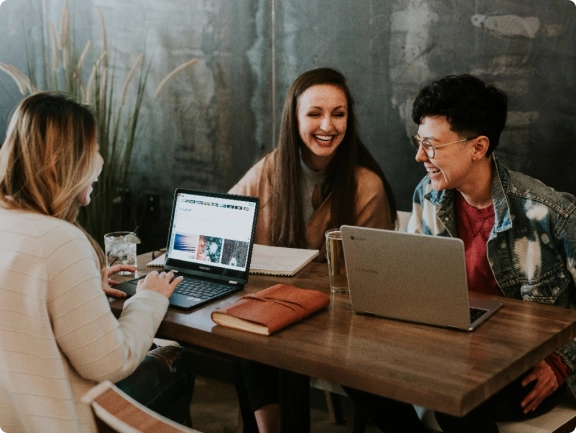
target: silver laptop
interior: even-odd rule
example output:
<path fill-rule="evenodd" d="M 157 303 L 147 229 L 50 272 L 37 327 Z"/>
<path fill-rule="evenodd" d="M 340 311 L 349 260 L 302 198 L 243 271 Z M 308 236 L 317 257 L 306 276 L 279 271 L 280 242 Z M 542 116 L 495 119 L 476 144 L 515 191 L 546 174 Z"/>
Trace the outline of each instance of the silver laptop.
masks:
<path fill-rule="evenodd" d="M 468 293 L 463 242 L 459 239 L 435 236 L 419 235 L 387 230 L 365 228 L 343 225 L 341 229 L 352 306 L 354 311 L 383 317 L 471 331 L 493 314 L 503 304 L 493 300 L 469 297 Z"/>
<path fill-rule="evenodd" d="M 248 278 L 258 212 L 259 198 L 182 189 L 176 189 L 165 257 L 164 270 L 177 272 L 185 278 L 177 287 L 170 299 L 170 305 L 179 308 L 193 308 L 242 289 Z M 135 294 L 139 278 L 114 286 L 131 296 Z"/>

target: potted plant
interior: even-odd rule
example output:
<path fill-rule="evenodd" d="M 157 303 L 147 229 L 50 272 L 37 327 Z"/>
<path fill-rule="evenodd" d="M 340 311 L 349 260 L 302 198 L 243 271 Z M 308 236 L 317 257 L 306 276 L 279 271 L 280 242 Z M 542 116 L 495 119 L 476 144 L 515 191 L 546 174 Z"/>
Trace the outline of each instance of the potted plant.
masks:
<path fill-rule="evenodd" d="M 146 62 L 144 54 L 139 54 L 120 87 L 112 66 L 103 13 L 99 11 L 102 43 L 99 51 L 94 50 L 92 41 L 88 40 L 82 51 L 77 50 L 70 28 L 70 11 L 65 0 L 58 27 L 52 22 L 48 22 L 48 30 L 41 33 L 50 35 L 47 39 L 43 37 L 41 50 L 43 69 L 38 71 L 34 66 L 34 62 L 28 59 L 28 75 L 13 66 L 0 63 L 0 69 L 11 76 L 22 94 L 26 95 L 42 90 L 62 91 L 74 96 L 80 101 L 91 106 L 98 122 L 98 136 L 100 151 L 106 163 L 93 191 L 91 205 L 80 210 L 79 223 L 102 245 L 104 233 L 135 228 L 128 185 L 128 177 L 131 158 L 135 148 L 135 140 L 141 109 L 146 93 L 147 80 L 150 64 Z M 166 85 L 173 77 L 194 64 L 198 59 L 192 59 L 177 67 L 162 80 L 154 93 L 154 98 L 158 97 Z M 48 21 L 44 15 L 43 26 Z"/>

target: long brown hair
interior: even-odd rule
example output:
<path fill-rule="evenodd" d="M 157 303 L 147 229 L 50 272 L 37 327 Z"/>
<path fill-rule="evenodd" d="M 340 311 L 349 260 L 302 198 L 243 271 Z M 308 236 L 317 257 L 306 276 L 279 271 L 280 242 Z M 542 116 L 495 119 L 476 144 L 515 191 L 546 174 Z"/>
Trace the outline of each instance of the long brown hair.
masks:
<path fill-rule="evenodd" d="M 97 148 L 97 126 L 94 116 L 88 108 L 76 102 L 66 95 L 55 92 L 38 92 L 24 99 L 17 107 L 8 126 L 7 137 L 0 150 L 0 203 L 4 208 L 25 210 L 62 219 L 78 226 L 76 220 L 81 204 L 79 196 L 82 191 L 91 181 L 95 168 L 94 154 Z M 93 239 L 87 234 L 99 257 L 102 267 L 104 255 Z"/>
<path fill-rule="evenodd" d="M 326 84 L 336 86 L 344 92 L 347 100 L 348 119 L 346 133 L 327 169 L 327 179 L 323 192 L 324 198 L 331 194 L 331 227 L 339 227 L 343 224 L 354 224 L 357 185 L 355 175 L 356 167 L 362 166 L 376 173 L 382 180 L 389 205 L 391 221 L 396 221 L 396 206 L 392 190 L 383 172 L 358 135 L 357 121 L 354 110 L 354 102 L 344 76 L 337 70 L 330 68 L 319 68 L 304 73 L 296 79 L 289 90 L 283 109 L 281 124 L 277 148 L 275 171 L 273 178 L 272 217 L 272 241 L 274 245 L 290 247 L 307 247 L 304 220 L 300 192 L 300 148 L 303 144 L 298 128 L 297 112 L 299 96 L 311 86 Z"/>

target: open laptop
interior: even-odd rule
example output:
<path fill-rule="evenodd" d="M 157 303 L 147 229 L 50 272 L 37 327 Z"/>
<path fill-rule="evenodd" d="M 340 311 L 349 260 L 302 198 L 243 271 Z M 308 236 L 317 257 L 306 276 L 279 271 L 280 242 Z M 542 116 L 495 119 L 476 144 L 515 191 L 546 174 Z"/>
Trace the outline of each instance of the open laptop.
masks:
<path fill-rule="evenodd" d="M 190 308 L 198 306 L 242 289 L 248 278 L 259 205 L 259 198 L 216 193 L 177 189 L 175 195 L 165 257 L 164 270 L 176 272 L 185 277 L 170 298 L 170 305 L 179 308 Z M 114 287 L 125 292 L 130 296 L 134 294 L 139 278 L 122 283 Z"/>
<path fill-rule="evenodd" d="M 460 239 L 435 236 L 419 235 L 387 230 L 365 228 L 343 225 L 341 229 L 352 306 L 354 311 L 383 317 L 471 331 L 493 314 L 503 304 L 493 300 L 469 297 L 467 285 L 464 245 Z"/>

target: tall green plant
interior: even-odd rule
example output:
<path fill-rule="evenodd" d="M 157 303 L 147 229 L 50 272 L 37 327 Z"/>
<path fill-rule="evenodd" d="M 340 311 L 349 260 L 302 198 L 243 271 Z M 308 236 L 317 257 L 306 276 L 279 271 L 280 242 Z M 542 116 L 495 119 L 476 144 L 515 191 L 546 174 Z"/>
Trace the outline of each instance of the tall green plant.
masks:
<path fill-rule="evenodd" d="M 0 63 L 0 69 L 12 77 L 22 94 L 26 95 L 42 90 L 58 90 L 73 95 L 78 100 L 92 107 L 97 119 L 100 151 L 105 161 L 99 180 L 94 186 L 91 204 L 81 210 L 79 221 L 92 236 L 102 244 L 105 232 L 135 229 L 133 220 L 128 217 L 131 204 L 128 199 L 128 177 L 142 105 L 144 100 L 150 64 L 144 62 L 144 55 L 140 54 L 128 73 L 118 92 L 118 81 L 114 75 L 116 68 L 112 68 L 104 19 L 99 10 L 102 44 L 100 52 L 95 52 L 89 39 L 81 53 L 76 49 L 67 0 L 65 0 L 58 27 L 46 18 L 45 2 L 43 2 L 42 37 L 41 57 L 43 66 L 41 71 L 36 70 L 32 48 L 27 42 L 28 76 L 12 65 Z M 158 97 L 166 85 L 173 77 L 194 64 L 198 59 L 192 59 L 175 69 L 163 79 L 156 89 L 154 97 Z M 90 56 L 93 62 L 87 62 Z"/>

